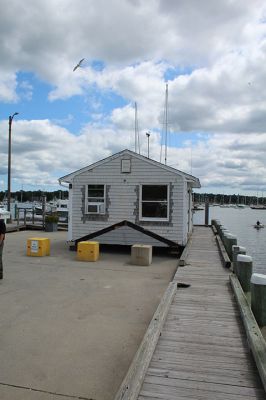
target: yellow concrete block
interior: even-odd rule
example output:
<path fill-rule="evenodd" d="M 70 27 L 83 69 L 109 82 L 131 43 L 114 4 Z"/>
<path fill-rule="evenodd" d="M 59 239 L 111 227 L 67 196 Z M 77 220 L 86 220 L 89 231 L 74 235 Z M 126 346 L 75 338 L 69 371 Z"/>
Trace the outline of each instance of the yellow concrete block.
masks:
<path fill-rule="evenodd" d="M 35 238 L 31 238 L 27 239 L 27 256 L 38 256 L 36 257 L 49 256 L 50 254 L 50 239 L 46 238 L 41 238 L 37 237 Z"/>
<path fill-rule="evenodd" d="M 99 258 L 99 244 L 98 242 L 82 241 L 83 242 L 78 242 L 77 253 L 77 260 L 82 261 L 97 261 Z"/>

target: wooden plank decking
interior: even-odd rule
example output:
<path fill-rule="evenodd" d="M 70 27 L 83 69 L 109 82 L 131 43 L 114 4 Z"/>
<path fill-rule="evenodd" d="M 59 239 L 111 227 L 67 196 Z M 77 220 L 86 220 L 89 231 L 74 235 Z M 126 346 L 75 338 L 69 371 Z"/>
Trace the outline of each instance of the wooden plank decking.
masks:
<path fill-rule="evenodd" d="M 138 399 L 199 400 L 244 400 L 265 399 L 266 395 L 261 383 L 256 367 L 248 347 L 239 311 L 235 302 L 229 282 L 229 271 L 223 268 L 219 256 L 213 233 L 210 228 L 195 226 L 188 253 L 187 266 L 179 268 L 175 276 L 175 281 L 190 284 L 189 288 L 179 288 L 170 307 L 161 336 L 158 342 L 143 383 Z"/>

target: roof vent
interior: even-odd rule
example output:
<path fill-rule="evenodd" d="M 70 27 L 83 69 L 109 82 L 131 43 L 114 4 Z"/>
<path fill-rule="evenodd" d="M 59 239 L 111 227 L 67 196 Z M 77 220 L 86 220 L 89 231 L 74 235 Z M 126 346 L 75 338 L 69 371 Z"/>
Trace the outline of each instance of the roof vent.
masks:
<path fill-rule="evenodd" d="M 121 162 L 121 173 L 130 173 L 131 171 L 131 159 L 122 159 Z"/>

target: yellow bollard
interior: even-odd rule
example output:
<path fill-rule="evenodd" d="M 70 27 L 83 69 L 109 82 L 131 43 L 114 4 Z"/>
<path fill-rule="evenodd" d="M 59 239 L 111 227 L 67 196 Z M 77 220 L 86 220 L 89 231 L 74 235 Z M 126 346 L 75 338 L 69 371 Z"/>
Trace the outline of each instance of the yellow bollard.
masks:
<path fill-rule="evenodd" d="M 81 241 L 83 242 L 78 242 L 77 253 L 77 260 L 82 261 L 97 261 L 99 258 L 99 243 L 97 242 Z"/>
<path fill-rule="evenodd" d="M 27 256 L 33 256 L 38 257 L 49 256 L 50 254 L 50 239 L 46 238 L 39 238 L 35 237 L 37 238 L 31 238 L 27 239 Z"/>

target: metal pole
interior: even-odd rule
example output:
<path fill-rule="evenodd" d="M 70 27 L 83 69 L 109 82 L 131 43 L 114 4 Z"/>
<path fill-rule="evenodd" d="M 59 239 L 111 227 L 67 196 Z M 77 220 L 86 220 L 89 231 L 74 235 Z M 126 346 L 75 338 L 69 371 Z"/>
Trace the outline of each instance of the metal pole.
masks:
<path fill-rule="evenodd" d="M 205 200 L 205 226 L 208 226 L 209 224 L 209 202 L 207 197 Z"/>
<path fill-rule="evenodd" d="M 9 127 L 8 146 L 8 190 L 7 207 L 7 211 L 11 212 L 10 211 L 11 193 L 11 134 L 12 118 L 13 117 L 9 116 Z M 11 217 L 11 214 L 10 215 Z"/>
<path fill-rule="evenodd" d="M 148 139 L 148 159 L 149 157 L 149 141 L 150 133 L 146 133 L 146 135 Z"/>
<path fill-rule="evenodd" d="M 43 229 L 45 229 L 45 223 L 46 207 L 46 196 L 43 195 L 42 198 L 42 221 Z"/>
<path fill-rule="evenodd" d="M 24 209 L 24 226 L 26 226 L 26 211 L 28 210 Z"/>
<path fill-rule="evenodd" d="M 11 134 L 12 122 L 15 115 L 19 115 L 18 114 L 16 111 L 12 116 L 9 116 L 9 127 L 8 146 L 8 194 L 7 205 L 7 209 L 10 213 L 10 222 L 12 222 L 11 207 L 10 208 L 11 198 Z"/>
<path fill-rule="evenodd" d="M 168 137 L 168 82 L 166 85 L 165 106 L 165 166 L 167 163 L 167 153 L 168 139 L 167 135 Z"/>

